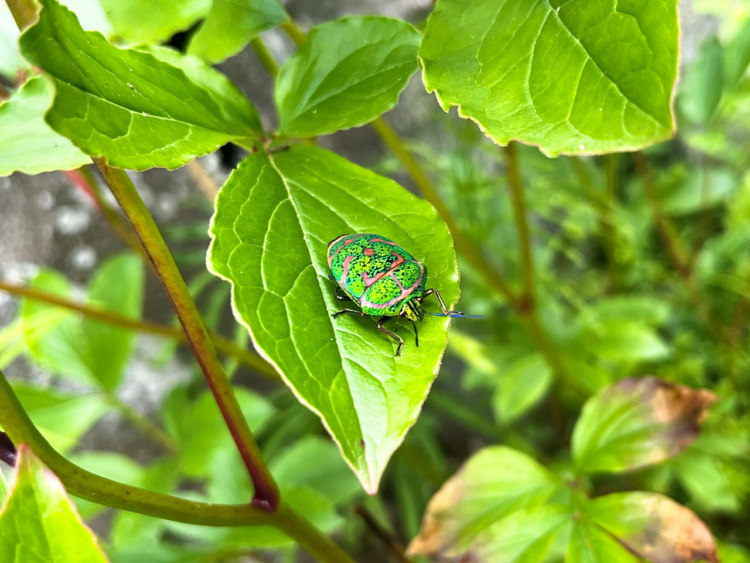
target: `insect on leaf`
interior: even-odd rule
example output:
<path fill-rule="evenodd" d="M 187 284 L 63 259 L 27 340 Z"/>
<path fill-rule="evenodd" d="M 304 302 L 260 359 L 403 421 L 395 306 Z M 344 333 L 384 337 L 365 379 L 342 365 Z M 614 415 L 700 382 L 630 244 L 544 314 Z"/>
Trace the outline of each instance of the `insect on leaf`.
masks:
<path fill-rule="evenodd" d="M 458 298 L 458 276 L 454 251 L 447 228 L 430 204 L 415 197 L 395 183 L 319 148 L 297 146 L 271 155 L 252 154 L 235 171 L 220 192 L 210 232 L 213 238 L 208 260 L 211 270 L 232 283 L 235 317 L 248 328 L 259 352 L 274 364 L 300 401 L 319 415 L 367 491 L 374 494 L 386 463 L 416 420 L 441 361 L 450 322 L 449 318 L 429 317 L 419 325 L 419 347 L 415 346 L 410 324 L 395 320 L 389 327 L 398 328 L 406 343 L 401 357 L 394 358 L 395 343 L 377 330 L 374 318 L 348 315 L 334 320 L 332 314 L 344 308 L 335 297 L 335 285 L 329 278 L 327 244 L 341 234 L 375 232 L 398 243 L 428 268 L 427 286 L 439 289 L 448 307 Z M 428 299 L 424 308 L 439 311 L 439 306 Z"/>

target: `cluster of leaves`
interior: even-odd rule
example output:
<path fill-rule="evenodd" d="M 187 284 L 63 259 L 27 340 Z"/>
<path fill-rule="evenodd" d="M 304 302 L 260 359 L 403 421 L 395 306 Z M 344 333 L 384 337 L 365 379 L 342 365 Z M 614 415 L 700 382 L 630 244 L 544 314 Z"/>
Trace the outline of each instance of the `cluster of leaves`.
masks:
<path fill-rule="evenodd" d="M 677 104 L 686 132 L 677 142 L 658 146 L 646 156 L 548 159 L 534 147 L 519 150 L 531 222 L 532 265 L 519 258 L 520 236 L 498 149 L 479 132 L 500 143 L 519 138 L 549 155 L 580 155 L 639 149 L 673 135 L 672 100 L 678 61 L 676 2 L 474 2 L 439 0 L 422 34 L 408 22 L 382 17 L 350 17 L 318 25 L 279 71 L 274 88 L 279 130 L 269 135 L 251 101 L 211 65 L 236 53 L 262 32 L 290 22 L 278 1 L 102 1 L 78 17 L 55 0 L 42 0 L 39 21 L 20 36 L 18 55 L 13 31 L 0 11 L 0 75 L 26 77 L 0 109 L 0 153 L 0 175 L 78 168 L 98 156 L 113 166 L 138 170 L 179 167 L 230 142 L 251 151 L 220 190 L 210 228 L 209 270 L 232 284 L 232 309 L 260 355 L 273 365 L 300 403 L 281 393 L 267 398 L 239 386 L 235 392 L 287 502 L 327 533 L 343 527 L 342 513 L 365 491 L 375 494 L 394 451 L 385 494 L 365 501 L 379 515 L 394 501 L 413 553 L 514 561 L 717 560 L 715 544 L 704 523 L 675 497 L 722 526 L 722 540 L 737 542 L 750 484 L 742 469 L 750 462 L 745 315 L 750 267 L 749 202 L 744 144 L 750 136 L 746 68 L 750 59 L 750 23 L 728 39 L 709 39 L 686 74 Z M 543 346 L 507 295 L 497 295 L 468 258 L 460 253 L 465 309 L 488 315 L 488 320 L 452 332 L 444 373 L 427 399 L 445 350 L 449 319 L 428 319 L 420 329 L 420 347 L 408 346 L 400 359 L 368 319 L 330 318 L 339 308 L 328 277 L 326 243 L 344 232 L 375 232 L 397 241 L 428 266 L 431 286 L 438 287 L 449 306 L 458 300 L 458 268 L 449 231 L 432 206 L 388 179 L 313 145 L 311 138 L 371 123 L 392 107 L 421 62 L 426 89 L 473 123 L 440 117 L 439 135 L 412 148 L 440 176 L 439 194 L 460 228 L 516 290 L 531 266 L 538 275 L 532 313 L 546 335 Z M 114 453 L 82 452 L 71 457 L 82 466 L 125 483 L 215 503 L 243 502 L 253 492 L 211 395 L 195 382 L 176 386 L 161 407 L 162 430 L 115 399 L 133 351 L 133 333 L 26 300 L 16 322 L 0 334 L 3 365 L 19 353 L 76 385 L 67 393 L 13 384 L 33 420 L 58 449 L 66 451 L 113 405 L 172 453 L 145 467 Z M 106 550 L 115 561 L 191 561 L 239 555 L 249 548 L 283 546 L 289 539 L 273 528 L 210 529 L 121 512 L 114 519 Z M 130 317 L 140 317 L 142 266 L 135 256 L 117 256 L 101 267 L 90 284 L 88 302 Z M 13 519 L 22 495 L 61 498 L 59 487 L 27 450 L 21 452 L 13 495 L 2 518 Z M 651 378 L 625 379 L 648 373 L 691 387 L 710 387 L 722 398 L 700 438 L 686 453 L 713 395 Z M 419 536 L 421 514 L 454 459 L 465 459 L 479 444 L 506 443 L 482 449 L 431 499 Z M 43 269 L 31 285 L 65 296 L 71 291 L 62 275 Z M 202 20 L 182 54 L 159 43 Z M 99 515 L 103 507 L 76 500 L 85 519 Z M 567 446 L 569 421 L 591 393 L 572 433 L 571 454 Z M 745 550 L 724 545 L 721 552 L 749 561 Z M 226 284 L 211 301 L 216 312 L 227 297 Z M 312 412 L 319 417 L 335 444 L 323 438 Z M 472 432 L 451 440 L 455 423 Z M 195 294 L 206 287 L 205 275 L 194 280 Z M 63 525 L 75 527 L 70 509 Z M 294 138 L 309 142 L 286 148 Z"/>

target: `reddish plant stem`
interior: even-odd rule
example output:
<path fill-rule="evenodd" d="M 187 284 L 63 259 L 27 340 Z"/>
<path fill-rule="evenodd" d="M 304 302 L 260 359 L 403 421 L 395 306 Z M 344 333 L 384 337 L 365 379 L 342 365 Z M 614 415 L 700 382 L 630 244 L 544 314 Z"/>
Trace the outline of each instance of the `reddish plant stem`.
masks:
<path fill-rule="evenodd" d="M 202 319 L 172 256 L 152 217 L 126 173 L 122 170 L 109 167 L 103 159 L 97 158 L 95 162 L 138 237 L 173 306 L 193 351 L 251 478 L 255 489 L 253 504 L 272 513 L 278 508 L 280 500 L 278 488 L 264 461 L 253 435 L 247 423 Z"/>
<path fill-rule="evenodd" d="M 382 526 L 368 510 L 365 506 L 360 504 L 354 507 L 355 513 L 360 516 L 368 528 L 388 549 L 394 559 L 400 563 L 411 563 L 411 559 L 406 556 L 404 548 L 395 536 Z"/>

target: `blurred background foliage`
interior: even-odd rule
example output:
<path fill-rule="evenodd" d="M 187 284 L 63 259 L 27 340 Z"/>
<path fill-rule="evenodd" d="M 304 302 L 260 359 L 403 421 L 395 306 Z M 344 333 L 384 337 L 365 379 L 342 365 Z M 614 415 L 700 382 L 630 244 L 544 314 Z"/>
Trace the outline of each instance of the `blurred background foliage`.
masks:
<path fill-rule="evenodd" d="M 461 309 L 487 318 L 454 324 L 445 361 L 420 418 L 391 462 L 379 495 L 367 497 L 314 416 L 279 385 L 228 356 L 227 369 L 235 378 L 239 400 L 286 499 L 325 532 L 335 532 L 358 561 L 384 561 L 387 550 L 360 516 L 363 512 L 404 543 L 418 534 L 427 501 L 460 464 L 483 445 L 502 444 L 522 451 L 550 468 L 569 466 L 571 431 L 586 397 L 624 377 L 651 375 L 690 387 L 711 389 L 720 397 L 696 442 L 676 458 L 632 473 L 593 479 L 595 493 L 637 489 L 661 492 L 696 511 L 717 537 L 724 562 L 750 562 L 750 331 L 750 77 L 750 7 L 742 0 L 718 2 L 700 0 L 692 7 L 716 17 L 716 34 L 706 38 L 683 70 L 675 105 L 680 129 L 675 138 L 638 154 L 549 159 L 532 147 L 518 146 L 532 233 L 539 314 L 562 354 L 570 379 L 556 379 L 515 315 L 459 256 L 462 279 Z M 35 422 L 56 446 L 85 468 L 130 484 L 215 502 L 234 502 L 250 493 L 229 436 L 197 370 L 181 377 L 167 378 L 169 388 L 157 408 L 143 408 L 142 398 L 121 392 L 132 366 L 136 333 L 31 300 L 23 300 L 13 321 L 0 328 L 0 367 L 12 375 L 18 362 L 32 362 L 54 378 L 14 381 L 14 387 Z M 520 286 L 519 244 L 501 151 L 471 123 L 441 111 L 430 96 L 420 98 L 431 123 L 428 134 L 408 141 L 466 234 L 516 287 Z M 82 514 L 102 536 L 113 562 L 295 561 L 296 549 L 275 529 L 206 529 L 116 511 L 75 499 Z M 247 331 L 232 322 L 228 286 L 205 272 L 206 229 L 212 203 L 196 190 L 184 203 L 189 212 L 164 226 L 164 233 L 209 326 L 245 348 Z M 124 251 L 99 264 L 85 288 L 48 267 L 39 268 L 30 285 L 131 317 L 155 320 L 149 306 L 142 310 L 145 269 L 139 257 Z M 130 438 L 108 448 L 91 436 L 114 412 L 127 422 Z M 166 374 L 180 350 L 176 340 L 164 340 L 145 368 L 149 374 Z M 369 165 L 409 185 L 397 159 L 387 154 Z M 156 293 L 145 296 L 145 304 L 164 299 Z M 135 459 L 127 455 L 131 443 L 138 442 Z M 234 155 L 222 155 L 231 166 Z"/>

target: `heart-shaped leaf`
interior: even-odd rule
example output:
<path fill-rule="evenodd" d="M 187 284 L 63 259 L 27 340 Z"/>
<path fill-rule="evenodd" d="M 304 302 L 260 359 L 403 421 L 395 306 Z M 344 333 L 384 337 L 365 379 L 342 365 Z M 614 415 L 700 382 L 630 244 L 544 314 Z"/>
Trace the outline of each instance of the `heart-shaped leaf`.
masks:
<path fill-rule="evenodd" d="M 676 0 L 646 2 L 603 0 L 504 0 L 490 1 L 440 0 L 431 15 L 420 49 L 426 89 L 436 93 L 444 110 L 457 105 L 461 116 L 474 120 L 493 140 L 503 145 L 514 139 L 539 146 L 545 153 L 597 153 L 637 149 L 672 136 L 674 125 L 671 105 L 678 64 L 678 25 Z"/>
<path fill-rule="evenodd" d="M 303 404 L 317 412 L 368 492 L 375 493 L 388 460 L 416 419 L 439 367 L 446 342 L 449 319 L 428 317 L 419 326 L 419 347 L 415 347 L 411 328 L 397 321 L 389 325 L 400 329 L 406 343 L 401 357 L 394 357 L 395 343 L 377 330 L 375 320 L 348 315 L 334 320 L 330 316 L 345 307 L 336 299 L 327 261 L 327 244 L 337 236 L 348 233 L 376 233 L 395 241 L 429 269 L 427 286 L 439 289 L 448 306 L 458 298 L 458 275 L 452 243 L 447 228 L 432 207 L 389 180 L 353 164 L 329 152 L 312 147 L 296 146 L 271 155 L 253 153 L 235 170 L 219 194 L 210 232 L 213 239 L 209 255 L 209 269 L 232 283 L 234 308 L 237 319 L 248 327 L 258 351 L 274 365 Z M 428 300 L 425 307 L 435 311 L 439 308 Z"/>
<path fill-rule="evenodd" d="M 160 60 L 152 54 L 135 50 L 119 49 L 111 45 L 98 33 L 84 31 L 73 13 L 53 0 L 39 0 L 43 7 L 37 24 L 31 27 L 21 36 L 20 43 L 24 56 L 53 77 L 57 91 L 54 104 L 45 117 L 51 128 L 70 139 L 86 153 L 93 156 L 103 156 L 114 166 L 139 170 L 155 167 L 175 168 L 230 141 L 246 142 L 261 131 L 259 116 L 250 102 L 220 73 L 208 67 L 189 64 L 184 68 L 177 68 Z"/>
<path fill-rule="evenodd" d="M 308 137 L 364 125 L 395 106 L 399 95 L 418 67 L 417 56 L 420 34 L 413 26 L 401 20 L 383 17 L 368 16 L 347 18 L 323 24 L 313 29 L 307 42 L 283 66 L 277 80 L 275 97 L 279 112 L 281 133 L 298 137 Z"/>
<path fill-rule="evenodd" d="M 107 563 L 106 558 L 97 544 L 96 538 L 81 520 L 61 483 L 30 450 L 26 445 L 22 444 L 19 448 L 15 485 L 0 517 L 0 561 L 7 563 L 23 563 L 49 561 L 60 563 Z"/>

